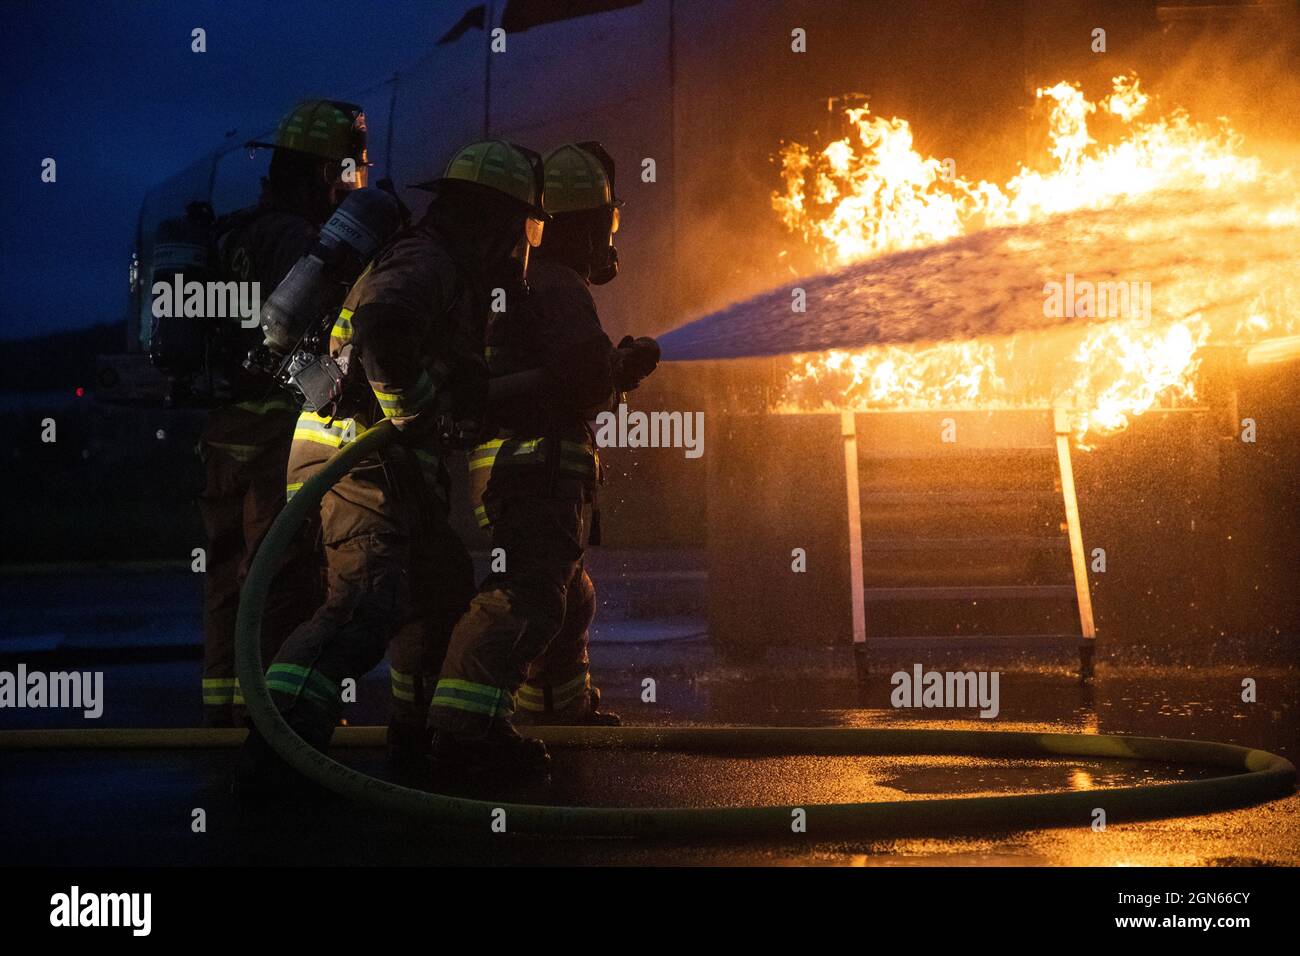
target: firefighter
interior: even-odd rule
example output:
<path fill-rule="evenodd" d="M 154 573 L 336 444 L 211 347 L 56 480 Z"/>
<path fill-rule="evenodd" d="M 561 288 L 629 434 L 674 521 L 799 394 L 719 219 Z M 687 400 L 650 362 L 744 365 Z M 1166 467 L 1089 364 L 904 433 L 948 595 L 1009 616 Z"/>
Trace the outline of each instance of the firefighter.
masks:
<path fill-rule="evenodd" d="M 618 228 L 620 202 L 614 194 L 614 162 L 597 142 L 562 146 L 545 157 L 545 208 L 553 216 L 528 271 L 528 294 L 523 306 L 494 317 L 488 331 L 487 356 L 493 379 L 492 421 L 497 436 L 475 448 L 470 456 L 471 487 L 478 493 L 478 523 L 490 530 L 495 566 L 457 626 L 430 708 L 435 759 L 441 771 L 540 772 L 550 760 L 541 741 L 520 739 L 510 721 L 617 725 L 618 717 L 599 711 L 600 694 L 590 683 L 586 632 L 594 614 L 594 588 L 584 566 L 584 504 L 592 503 L 599 476 L 597 451 L 588 420 L 649 374 L 658 362 L 658 345 L 651 339 L 627 340 L 616 350 L 604 333 L 588 286 L 611 281 L 618 269 L 613 237 Z M 504 382 L 540 382 L 513 394 Z M 593 540 L 599 515 L 592 506 Z"/>
<path fill-rule="evenodd" d="M 241 360 L 262 340 L 258 329 L 222 328 L 214 350 L 233 391 L 230 402 L 212 409 L 199 445 L 207 479 L 199 503 L 207 535 L 204 666 L 202 682 L 205 725 L 232 726 L 244 723 L 243 704 L 235 674 L 234 630 L 240 589 L 255 550 L 284 503 L 284 475 L 297 411 L 293 400 L 266 375 L 244 370 Z M 259 204 L 218 220 L 212 228 L 220 270 L 224 281 L 257 282 L 264 301 L 315 240 L 318 230 L 344 195 L 364 178 L 366 138 L 364 115 L 359 105 L 314 99 L 297 105 L 280 123 L 274 143 L 250 142 L 248 146 L 273 149 Z M 303 540 L 287 558 L 268 606 L 263 631 L 263 658 L 268 661 L 311 603 L 316 574 L 310 543 Z"/>
<path fill-rule="evenodd" d="M 344 371 L 344 393 L 330 408 L 298 417 L 287 477 L 291 494 L 354 436 L 383 417 L 393 422 L 401 436 L 389 448 L 354 465 L 321 501 L 319 517 L 327 571 L 326 601 L 288 639 L 267 671 L 267 683 L 286 721 L 310 744 L 324 750 L 340 715 L 342 681 L 360 678 L 381 660 L 390 641 L 395 710 L 389 738 L 392 748 L 428 752 L 427 707 L 451 631 L 474 593 L 473 565 L 463 544 L 448 525 L 449 476 L 442 457 L 450 446 L 469 446 L 482 429 L 487 401 L 487 370 L 483 355 L 484 332 L 493 289 L 506 289 L 509 296 L 522 284 L 528 248 L 540 241 L 543 221 L 541 157 L 513 144 L 493 140 L 464 147 L 449 163 L 443 178 L 426 185 L 434 195 L 421 221 L 397 234 L 348 293 L 331 335 L 329 350 Z M 236 790 L 252 795 L 299 782 L 255 731 L 250 734 L 236 778 Z"/>

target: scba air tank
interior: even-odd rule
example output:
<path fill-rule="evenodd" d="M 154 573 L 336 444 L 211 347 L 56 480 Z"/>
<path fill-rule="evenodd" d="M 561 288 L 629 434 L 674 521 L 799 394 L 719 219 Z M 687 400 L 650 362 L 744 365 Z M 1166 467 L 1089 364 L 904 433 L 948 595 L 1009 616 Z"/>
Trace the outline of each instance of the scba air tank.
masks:
<path fill-rule="evenodd" d="M 352 191 L 324 225 L 315 246 L 296 263 L 263 306 L 261 320 L 267 346 L 279 354 L 289 353 L 322 317 L 336 312 L 349 288 L 382 245 L 397 231 L 401 223 L 400 205 L 394 196 L 377 187 Z"/>

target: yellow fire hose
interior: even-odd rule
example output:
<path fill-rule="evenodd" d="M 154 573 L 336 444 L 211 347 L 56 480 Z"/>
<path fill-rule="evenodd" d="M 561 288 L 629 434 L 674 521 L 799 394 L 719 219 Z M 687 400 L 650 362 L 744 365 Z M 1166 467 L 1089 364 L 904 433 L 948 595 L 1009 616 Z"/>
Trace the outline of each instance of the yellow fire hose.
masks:
<path fill-rule="evenodd" d="M 309 746 L 282 718 L 269 695 L 260 660 L 260 626 L 267 589 L 287 544 L 330 487 L 358 460 L 381 449 L 395 435 L 391 424 L 381 422 L 341 450 L 293 496 L 274 523 L 255 558 L 242 593 L 237 625 L 237 671 L 249 713 L 261 734 L 284 760 L 320 786 L 371 808 L 395 812 L 436 823 L 484 829 L 504 810 L 509 832 L 578 836 L 649 837 L 780 836 L 790 833 L 795 809 L 804 810 L 807 834 L 822 838 L 974 827 L 1012 829 L 1091 825 L 1094 808 L 1103 808 L 1108 822 L 1206 813 L 1287 796 L 1295 791 L 1296 768 L 1287 760 L 1270 752 L 1214 742 L 1091 734 L 844 728 L 746 728 L 558 727 L 533 729 L 551 746 L 612 749 L 661 750 L 731 755 L 952 755 L 999 758 L 1067 757 L 1132 759 L 1205 765 L 1232 772 L 1207 779 L 1095 790 L 847 804 L 700 808 L 616 808 L 526 805 L 461 798 L 404 787 L 359 773 Z M 228 747 L 243 741 L 242 730 L 37 730 L 0 733 L 0 748 L 91 748 Z M 340 746 L 374 746 L 383 743 L 383 728 L 338 728 L 333 741 Z"/>

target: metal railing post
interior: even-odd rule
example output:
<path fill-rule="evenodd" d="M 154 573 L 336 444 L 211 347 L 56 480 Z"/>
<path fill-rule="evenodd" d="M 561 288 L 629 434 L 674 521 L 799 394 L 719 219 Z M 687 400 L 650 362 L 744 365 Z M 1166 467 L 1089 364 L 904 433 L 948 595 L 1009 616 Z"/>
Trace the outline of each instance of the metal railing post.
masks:
<path fill-rule="evenodd" d="M 1081 630 L 1080 653 L 1080 679 L 1086 681 L 1092 678 L 1096 633 L 1088 577 L 1087 563 L 1083 545 L 1079 509 L 1071 462 L 1069 416 L 1067 408 L 1054 408 L 1054 427 L 1061 484 Z"/>

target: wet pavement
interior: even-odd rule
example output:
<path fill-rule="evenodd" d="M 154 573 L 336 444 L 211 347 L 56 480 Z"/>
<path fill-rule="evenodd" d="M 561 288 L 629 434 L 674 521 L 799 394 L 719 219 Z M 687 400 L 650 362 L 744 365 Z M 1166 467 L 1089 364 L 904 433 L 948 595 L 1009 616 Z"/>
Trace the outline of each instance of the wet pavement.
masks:
<path fill-rule="evenodd" d="M 785 837 L 682 842 L 538 838 L 469 833 L 389 817 L 331 800 L 274 813 L 240 806 L 226 792 L 233 751 L 0 751 L 0 863 L 128 864 L 273 863 L 679 863 L 866 865 L 1300 865 L 1300 797 L 1189 818 L 1058 829 L 901 836 L 895 839 L 821 841 L 813 833 Z M 621 617 L 610 612 L 593 639 L 593 669 L 611 707 L 637 725 L 878 726 L 1113 733 L 1214 740 L 1267 749 L 1296 761 L 1299 748 L 1300 678 L 1292 668 L 1259 665 L 1198 668 L 1102 664 L 1093 687 L 1078 687 L 1067 648 L 972 648 L 969 643 L 895 645 L 879 649 L 865 688 L 857 686 L 849 649 L 772 648 L 743 662 L 715 657 L 698 617 Z M 784 756 L 749 758 L 668 753 L 561 750 L 550 783 L 483 794 L 503 801 L 602 806 L 728 806 L 916 799 L 1130 786 L 1216 775 L 1202 768 L 1117 760 Z M 192 726 L 197 718 L 197 659 L 156 649 L 132 662 L 114 654 L 94 667 L 104 672 L 107 702 L 103 719 L 91 722 L 45 711 L 4 711 L 0 730 L 21 726 Z M 929 669 L 992 669 L 1001 671 L 999 713 L 995 719 L 979 719 L 973 710 L 903 710 L 890 707 L 890 674 L 919 662 Z M 345 717 L 355 726 L 386 722 L 387 682 L 382 666 L 364 679 Z M 380 750 L 340 749 L 338 759 L 372 774 L 389 775 Z M 1242 678 L 1258 682 L 1258 703 L 1241 702 Z M 206 811 L 207 832 L 191 832 L 193 809 Z M 654 702 L 644 700 L 647 679 L 654 682 Z"/>

